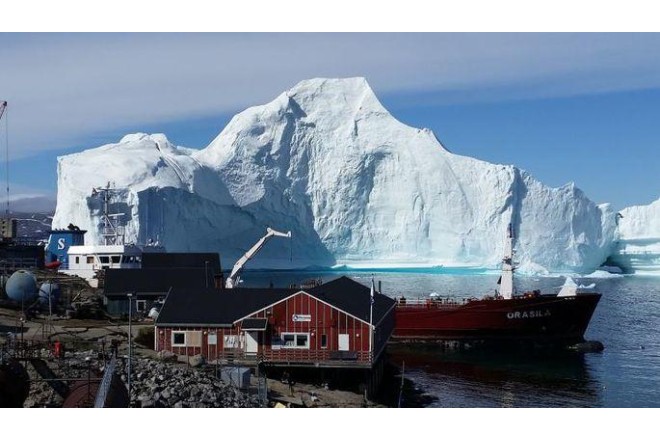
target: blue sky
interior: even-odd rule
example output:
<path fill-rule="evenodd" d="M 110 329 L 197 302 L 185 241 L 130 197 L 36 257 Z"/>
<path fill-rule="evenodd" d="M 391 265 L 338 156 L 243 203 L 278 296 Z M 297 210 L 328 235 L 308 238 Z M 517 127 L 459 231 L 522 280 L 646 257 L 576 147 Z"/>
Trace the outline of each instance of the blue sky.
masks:
<path fill-rule="evenodd" d="M 450 151 L 497 163 L 516 164 L 547 184 L 557 186 L 573 181 L 596 202 L 611 202 L 616 208 L 647 203 L 660 197 L 658 148 L 660 140 L 660 58 L 660 34 L 77 34 L 1 34 L 0 39 L 0 98 L 10 102 L 9 123 L 11 156 L 10 185 L 14 193 L 35 194 L 56 192 L 56 156 L 119 140 L 124 134 L 137 131 L 162 132 L 179 145 L 201 148 L 207 145 L 222 129 L 231 116 L 249 106 L 268 102 L 301 80 L 313 77 L 365 76 L 380 99 L 395 117 L 412 126 L 431 128 Z M 0 146 L 4 149 L 5 121 L 2 122 Z"/>

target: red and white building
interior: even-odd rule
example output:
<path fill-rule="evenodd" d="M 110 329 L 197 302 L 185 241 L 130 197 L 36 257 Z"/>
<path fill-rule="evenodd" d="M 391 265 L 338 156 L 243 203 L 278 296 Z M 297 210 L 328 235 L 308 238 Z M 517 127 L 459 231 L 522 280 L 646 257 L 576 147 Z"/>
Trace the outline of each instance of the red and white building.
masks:
<path fill-rule="evenodd" d="M 247 363 L 261 363 L 272 366 L 371 368 L 378 362 L 394 329 L 394 300 L 371 289 L 346 277 L 308 289 L 251 289 L 245 288 L 227 289 L 171 289 L 155 324 L 156 351 L 167 350 L 179 355 L 202 355 L 208 360 L 233 361 Z"/>

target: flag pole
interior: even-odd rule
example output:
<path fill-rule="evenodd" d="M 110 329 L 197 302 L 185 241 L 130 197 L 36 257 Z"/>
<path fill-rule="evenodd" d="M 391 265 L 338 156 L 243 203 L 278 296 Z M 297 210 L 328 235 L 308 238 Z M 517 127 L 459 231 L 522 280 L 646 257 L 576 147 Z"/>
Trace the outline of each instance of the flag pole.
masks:
<path fill-rule="evenodd" d="M 373 308 L 375 292 L 375 288 L 373 274 L 372 276 L 372 280 L 370 294 L 370 305 L 369 328 L 369 359 L 372 360 L 373 355 L 372 351 L 373 347 L 373 324 L 372 326 L 373 318 Z"/>

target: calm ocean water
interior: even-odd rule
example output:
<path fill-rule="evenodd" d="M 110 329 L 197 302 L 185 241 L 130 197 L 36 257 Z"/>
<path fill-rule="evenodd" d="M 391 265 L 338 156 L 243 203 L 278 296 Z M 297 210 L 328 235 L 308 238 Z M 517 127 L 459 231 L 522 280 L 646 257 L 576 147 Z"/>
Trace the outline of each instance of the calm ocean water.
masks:
<path fill-rule="evenodd" d="M 569 351 L 557 353 L 496 353 L 477 350 L 463 351 L 418 350 L 393 353 L 391 359 L 399 365 L 405 360 L 405 376 L 435 399 L 429 406 L 437 407 L 660 407 L 660 278 L 629 276 L 615 279 L 579 279 L 580 284 L 596 283 L 596 290 L 603 295 L 585 336 L 589 340 L 600 340 L 606 348 L 602 353 L 577 354 Z M 466 297 L 492 293 L 499 275 L 475 270 L 448 270 L 438 269 L 425 272 L 410 270 L 373 272 L 376 282 L 381 281 L 383 294 L 410 298 L 436 292 L 444 296 Z M 245 286 L 264 287 L 272 283 L 281 287 L 313 277 L 321 277 L 325 282 L 344 274 L 369 286 L 372 272 L 267 272 L 244 272 Z M 563 283 L 564 278 L 546 278 L 518 277 L 515 282 L 519 290 L 540 289 L 544 292 L 556 292 Z"/>

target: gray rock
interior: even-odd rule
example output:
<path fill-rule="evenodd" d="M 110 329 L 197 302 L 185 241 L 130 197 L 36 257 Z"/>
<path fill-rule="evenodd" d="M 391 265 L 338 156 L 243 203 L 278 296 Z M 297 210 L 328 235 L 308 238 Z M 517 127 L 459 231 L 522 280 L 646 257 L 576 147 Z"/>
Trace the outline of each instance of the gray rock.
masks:
<path fill-rule="evenodd" d="M 153 400 L 143 400 L 145 401 L 141 401 L 141 407 L 143 408 L 147 408 L 154 407 L 155 403 Z"/>
<path fill-rule="evenodd" d="M 158 352 L 157 356 L 159 360 L 167 362 L 174 361 L 178 360 L 177 359 L 177 355 L 170 351 L 165 350 Z"/>
<path fill-rule="evenodd" d="M 194 367 L 198 367 L 203 365 L 205 361 L 204 357 L 203 356 L 198 354 L 189 358 L 189 365 L 194 368 Z"/>
<path fill-rule="evenodd" d="M 582 353 L 597 352 L 601 352 L 604 350 L 604 346 L 601 342 L 597 341 L 584 341 L 586 342 L 578 343 L 570 348 L 576 351 Z"/>

